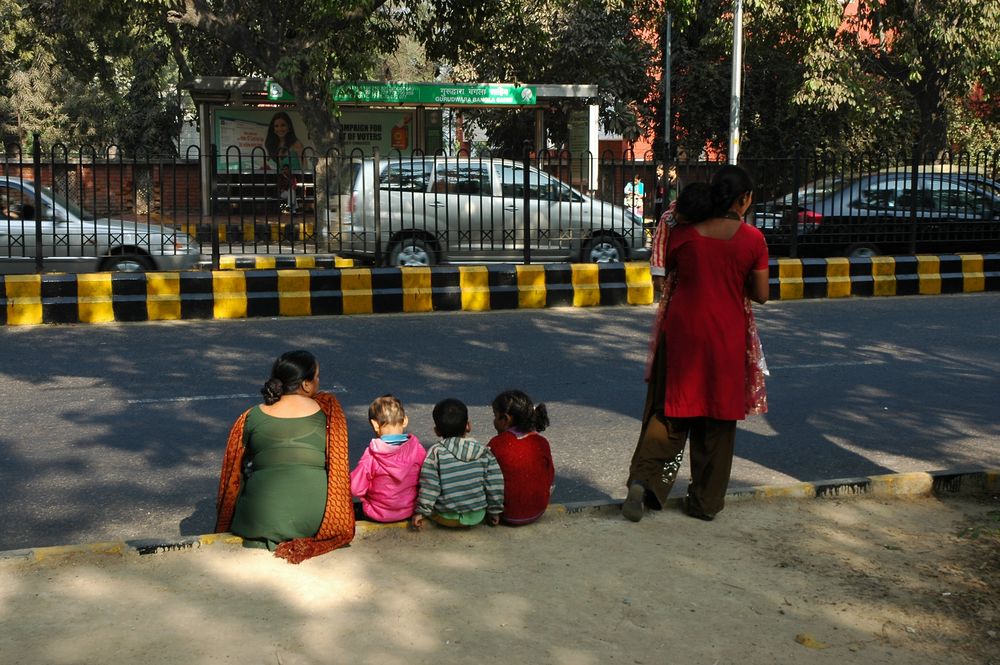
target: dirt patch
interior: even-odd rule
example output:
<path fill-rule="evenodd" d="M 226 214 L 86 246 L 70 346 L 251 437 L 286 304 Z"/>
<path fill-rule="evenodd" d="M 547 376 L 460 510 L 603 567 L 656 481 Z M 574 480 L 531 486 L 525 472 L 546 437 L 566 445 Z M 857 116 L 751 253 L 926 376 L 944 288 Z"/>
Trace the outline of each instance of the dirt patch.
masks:
<path fill-rule="evenodd" d="M 294 567 L 263 552 L 222 545 L 142 557 L 72 557 L 54 564 L 0 564 L 0 648 L 5 663 L 46 664 L 144 661 L 151 664 L 236 663 L 552 663 L 560 665 L 686 663 L 760 665 L 779 663 L 1000 663 L 1000 500 L 876 499 L 735 501 L 712 524 L 693 520 L 673 511 L 651 514 L 635 525 L 609 513 L 549 517 L 539 524 L 515 529 L 480 527 L 459 533 L 429 526 L 422 534 L 389 528 L 365 535 L 348 548 Z"/>

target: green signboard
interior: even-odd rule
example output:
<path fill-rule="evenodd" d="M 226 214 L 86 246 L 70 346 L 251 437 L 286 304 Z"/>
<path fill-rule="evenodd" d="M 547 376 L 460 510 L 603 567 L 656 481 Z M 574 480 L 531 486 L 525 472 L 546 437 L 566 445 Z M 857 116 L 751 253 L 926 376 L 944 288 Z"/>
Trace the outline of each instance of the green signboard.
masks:
<path fill-rule="evenodd" d="M 534 106 L 538 100 L 534 87 L 509 84 L 458 84 L 424 83 L 360 82 L 335 84 L 331 86 L 331 94 L 334 102 L 377 105 L 382 104 L 480 106 Z M 293 101 L 293 97 L 287 93 L 276 82 L 268 81 L 267 86 L 268 99 L 272 101 Z"/>
<path fill-rule="evenodd" d="M 294 101 L 294 97 L 289 93 L 286 92 L 281 85 L 274 81 L 268 80 L 266 83 L 267 96 L 270 101 Z"/>

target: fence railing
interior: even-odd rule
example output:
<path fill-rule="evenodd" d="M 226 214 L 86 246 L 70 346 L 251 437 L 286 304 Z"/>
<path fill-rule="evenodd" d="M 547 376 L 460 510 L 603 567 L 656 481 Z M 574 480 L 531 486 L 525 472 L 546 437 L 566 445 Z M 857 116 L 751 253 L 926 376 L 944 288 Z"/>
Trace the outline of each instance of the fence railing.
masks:
<path fill-rule="evenodd" d="M 7 154 L 0 167 L 0 270 L 7 272 L 100 269 L 174 269 L 196 263 L 195 254 L 211 256 L 216 267 L 221 254 L 337 254 L 382 264 L 432 264 L 438 262 L 616 261 L 647 258 L 649 234 L 661 209 L 684 183 L 709 180 L 720 163 L 680 160 L 665 166 L 676 168 L 677 182 L 666 182 L 654 161 L 609 153 L 597 155 L 552 151 L 518 154 L 319 154 L 307 149 L 293 160 L 270 161 L 259 148 L 242 155 L 236 146 L 203 155 L 193 148 L 180 157 L 124 157 L 114 149 L 70 149 L 60 145 L 31 155 Z M 906 155 L 868 155 L 853 158 L 795 153 L 741 161 L 755 180 L 755 202 L 747 221 L 765 232 L 773 256 L 821 256 L 1000 250 L 1000 153 L 952 154 L 928 164 Z"/>
<path fill-rule="evenodd" d="M 772 159 L 746 160 L 742 164 L 755 178 L 755 204 L 747 221 L 764 231 L 772 256 L 858 256 L 997 251 L 1000 245 L 1000 152 L 947 154 L 936 160 L 926 161 L 914 158 L 915 153 L 895 155 L 873 154 L 850 158 L 833 155 L 803 155 L 799 153 Z"/>

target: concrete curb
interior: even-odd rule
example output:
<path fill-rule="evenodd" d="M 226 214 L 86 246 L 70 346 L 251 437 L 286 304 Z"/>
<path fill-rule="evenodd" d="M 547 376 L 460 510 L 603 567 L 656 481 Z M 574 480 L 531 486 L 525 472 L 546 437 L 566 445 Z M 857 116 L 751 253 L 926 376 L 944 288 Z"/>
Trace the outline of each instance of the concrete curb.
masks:
<path fill-rule="evenodd" d="M 279 265 L 277 257 L 247 257 L 254 266 L 264 259 L 273 269 L 132 273 L 14 275 L 0 276 L 0 325 L 21 325 L 203 319 L 494 310 L 627 305 L 649 305 L 654 298 L 648 263 L 492 265 L 488 266 L 435 266 L 431 268 L 315 268 L 315 257 L 286 257 Z M 1000 290 L 1000 255 L 961 255 L 772 260 L 770 266 L 770 298 L 779 300 L 864 296 L 936 295 Z M 300 263 L 310 268 L 276 269 L 283 264 Z"/>
<path fill-rule="evenodd" d="M 781 499 L 820 499 L 864 496 L 886 498 L 913 496 L 965 496 L 1000 493 L 1000 469 L 960 469 L 926 472 L 913 472 L 780 485 L 759 486 L 732 490 L 727 493 L 727 502 Z M 144 539 L 0 551 L 0 566 L 7 564 L 33 565 L 67 561 L 140 556 L 218 546 L 239 546 L 243 539 L 230 533 L 222 533 L 167 539 Z M 558 518 L 579 515 L 619 515 L 622 499 L 550 504 L 547 515 Z M 383 524 L 358 521 L 355 540 L 389 529 L 406 529 L 406 522 Z M 667 503 L 666 509 L 680 508 L 681 498 L 672 498 Z"/>

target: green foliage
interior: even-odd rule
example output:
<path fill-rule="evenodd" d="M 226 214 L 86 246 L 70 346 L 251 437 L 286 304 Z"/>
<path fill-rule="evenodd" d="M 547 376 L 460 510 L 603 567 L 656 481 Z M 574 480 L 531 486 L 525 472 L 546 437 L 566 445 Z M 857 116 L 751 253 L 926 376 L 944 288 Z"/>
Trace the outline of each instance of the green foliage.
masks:
<path fill-rule="evenodd" d="M 193 74 L 271 76 L 297 97 L 320 150 L 337 145 L 336 113 L 326 92 L 329 81 L 351 79 L 430 80 L 443 69 L 452 80 L 596 84 L 603 128 L 630 138 L 653 127 L 662 135 L 663 100 L 654 79 L 660 67 L 664 10 L 674 16 L 672 74 L 673 144 L 689 157 L 697 157 L 707 144 L 724 147 L 728 139 L 733 0 L 233 0 L 0 0 L 0 138 L 7 147 L 27 147 L 33 131 L 41 132 L 46 143 L 118 143 L 127 154 L 171 152 L 179 121 L 178 81 Z M 908 146 L 921 137 L 929 157 L 945 149 L 996 150 L 1000 121 L 1000 0 L 860 0 L 857 15 L 846 22 L 840 0 L 744 0 L 744 74 L 741 104 L 742 154 L 751 157 L 786 153 L 799 143 L 807 153 L 833 149 L 853 154 Z M 533 137 L 531 113 L 470 111 L 465 114 L 487 129 L 492 144 L 517 150 Z M 550 140 L 566 140 L 567 107 L 545 110 Z"/>
<path fill-rule="evenodd" d="M 744 65 L 741 104 L 742 155 L 757 156 L 787 153 L 798 142 L 807 152 L 833 149 L 851 154 L 907 148 L 918 138 L 924 140 L 929 158 L 947 146 L 972 148 L 995 139 L 976 141 L 976 137 L 995 137 L 996 119 L 983 114 L 983 109 L 996 109 L 997 70 L 1000 59 L 1000 0 L 969 3 L 958 0 L 861 0 L 857 17 L 844 16 L 844 3 L 834 0 L 746 0 L 744 7 Z M 724 147 L 728 140 L 733 0 L 680 0 L 666 3 L 675 18 L 673 65 L 676 144 L 687 156 L 696 157 L 707 143 Z M 974 108 L 965 103 L 978 80 L 982 82 L 983 102 Z"/>
<path fill-rule="evenodd" d="M 337 145 L 336 115 L 327 91 L 331 81 L 382 77 L 386 55 L 394 51 L 406 26 L 412 26 L 416 18 L 410 2 L 391 3 L 383 0 L 174 0 L 163 17 L 187 39 L 192 37 L 212 43 L 247 73 L 270 76 L 296 97 L 312 136 L 321 152 Z"/>
<path fill-rule="evenodd" d="M 950 121 L 956 100 L 967 98 L 977 81 L 996 80 L 993 72 L 1000 61 L 1000 0 L 969 2 L 962 0 L 861 0 L 857 15 L 849 18 L 844 28 L 817 45 L 808 55 L 806 85 L 795 100 L 800 104 L 845 112 L 859 124 L 866 123 L 877 127 L 884 140 L 921 141 L 927 158 L 932 158 L 957 140 L 960 145 L 967 140 L 961 131 L 950 137 L 948 132 L 959 128 Z"/>
<path fill-rule="evenodd" d="M 165 31 L 158 27 L 152 12 L 155 4 L 162 13 L 163 3 L 102 0 L 34 0 L 27 2 L 0 0 L 5 5 L 3 17 L 16 16 L 12 29 L 4 31 L 3 63 L 6 104 L 0 103 L 6 143 L 26 146 L 32 132 L 41 132 L 43 145 L 92 143 L 100 146 L 115 142 L 129 155 L 141 150 L 168 155 L 175 150 L 172 140 L 177 134 L 178 112 L 175 89 L 176 77 L 170 58 L 170 43 Z"/>
<path fill-rule="evenodd" d="M 461 16 L 452 13 L 454 2 L 438 0 L 429 3 L 435 21 L 424 21 L 420 25 L 430 59 L 449 64 L 455 81 L 505 81 L 535 83 L 596 84 L 601 123 L 606 130 L 635 138 L 650 121 L 653 112 L 646 99 L 654 85 L 648 70 L 656 55 L 640 31 L 660 15 L 655 3 L 644 0 L 495 0 Z M 533 121 L 529 114 L 492 111 L 470 111 L 465 114 L 486 130 L 493 146 L 519 153 L 525 141 L 534 142 Z M 565 140 L 568 108 L 548 109 L 545 122 L 551 139 L 558 143 Z"/>

